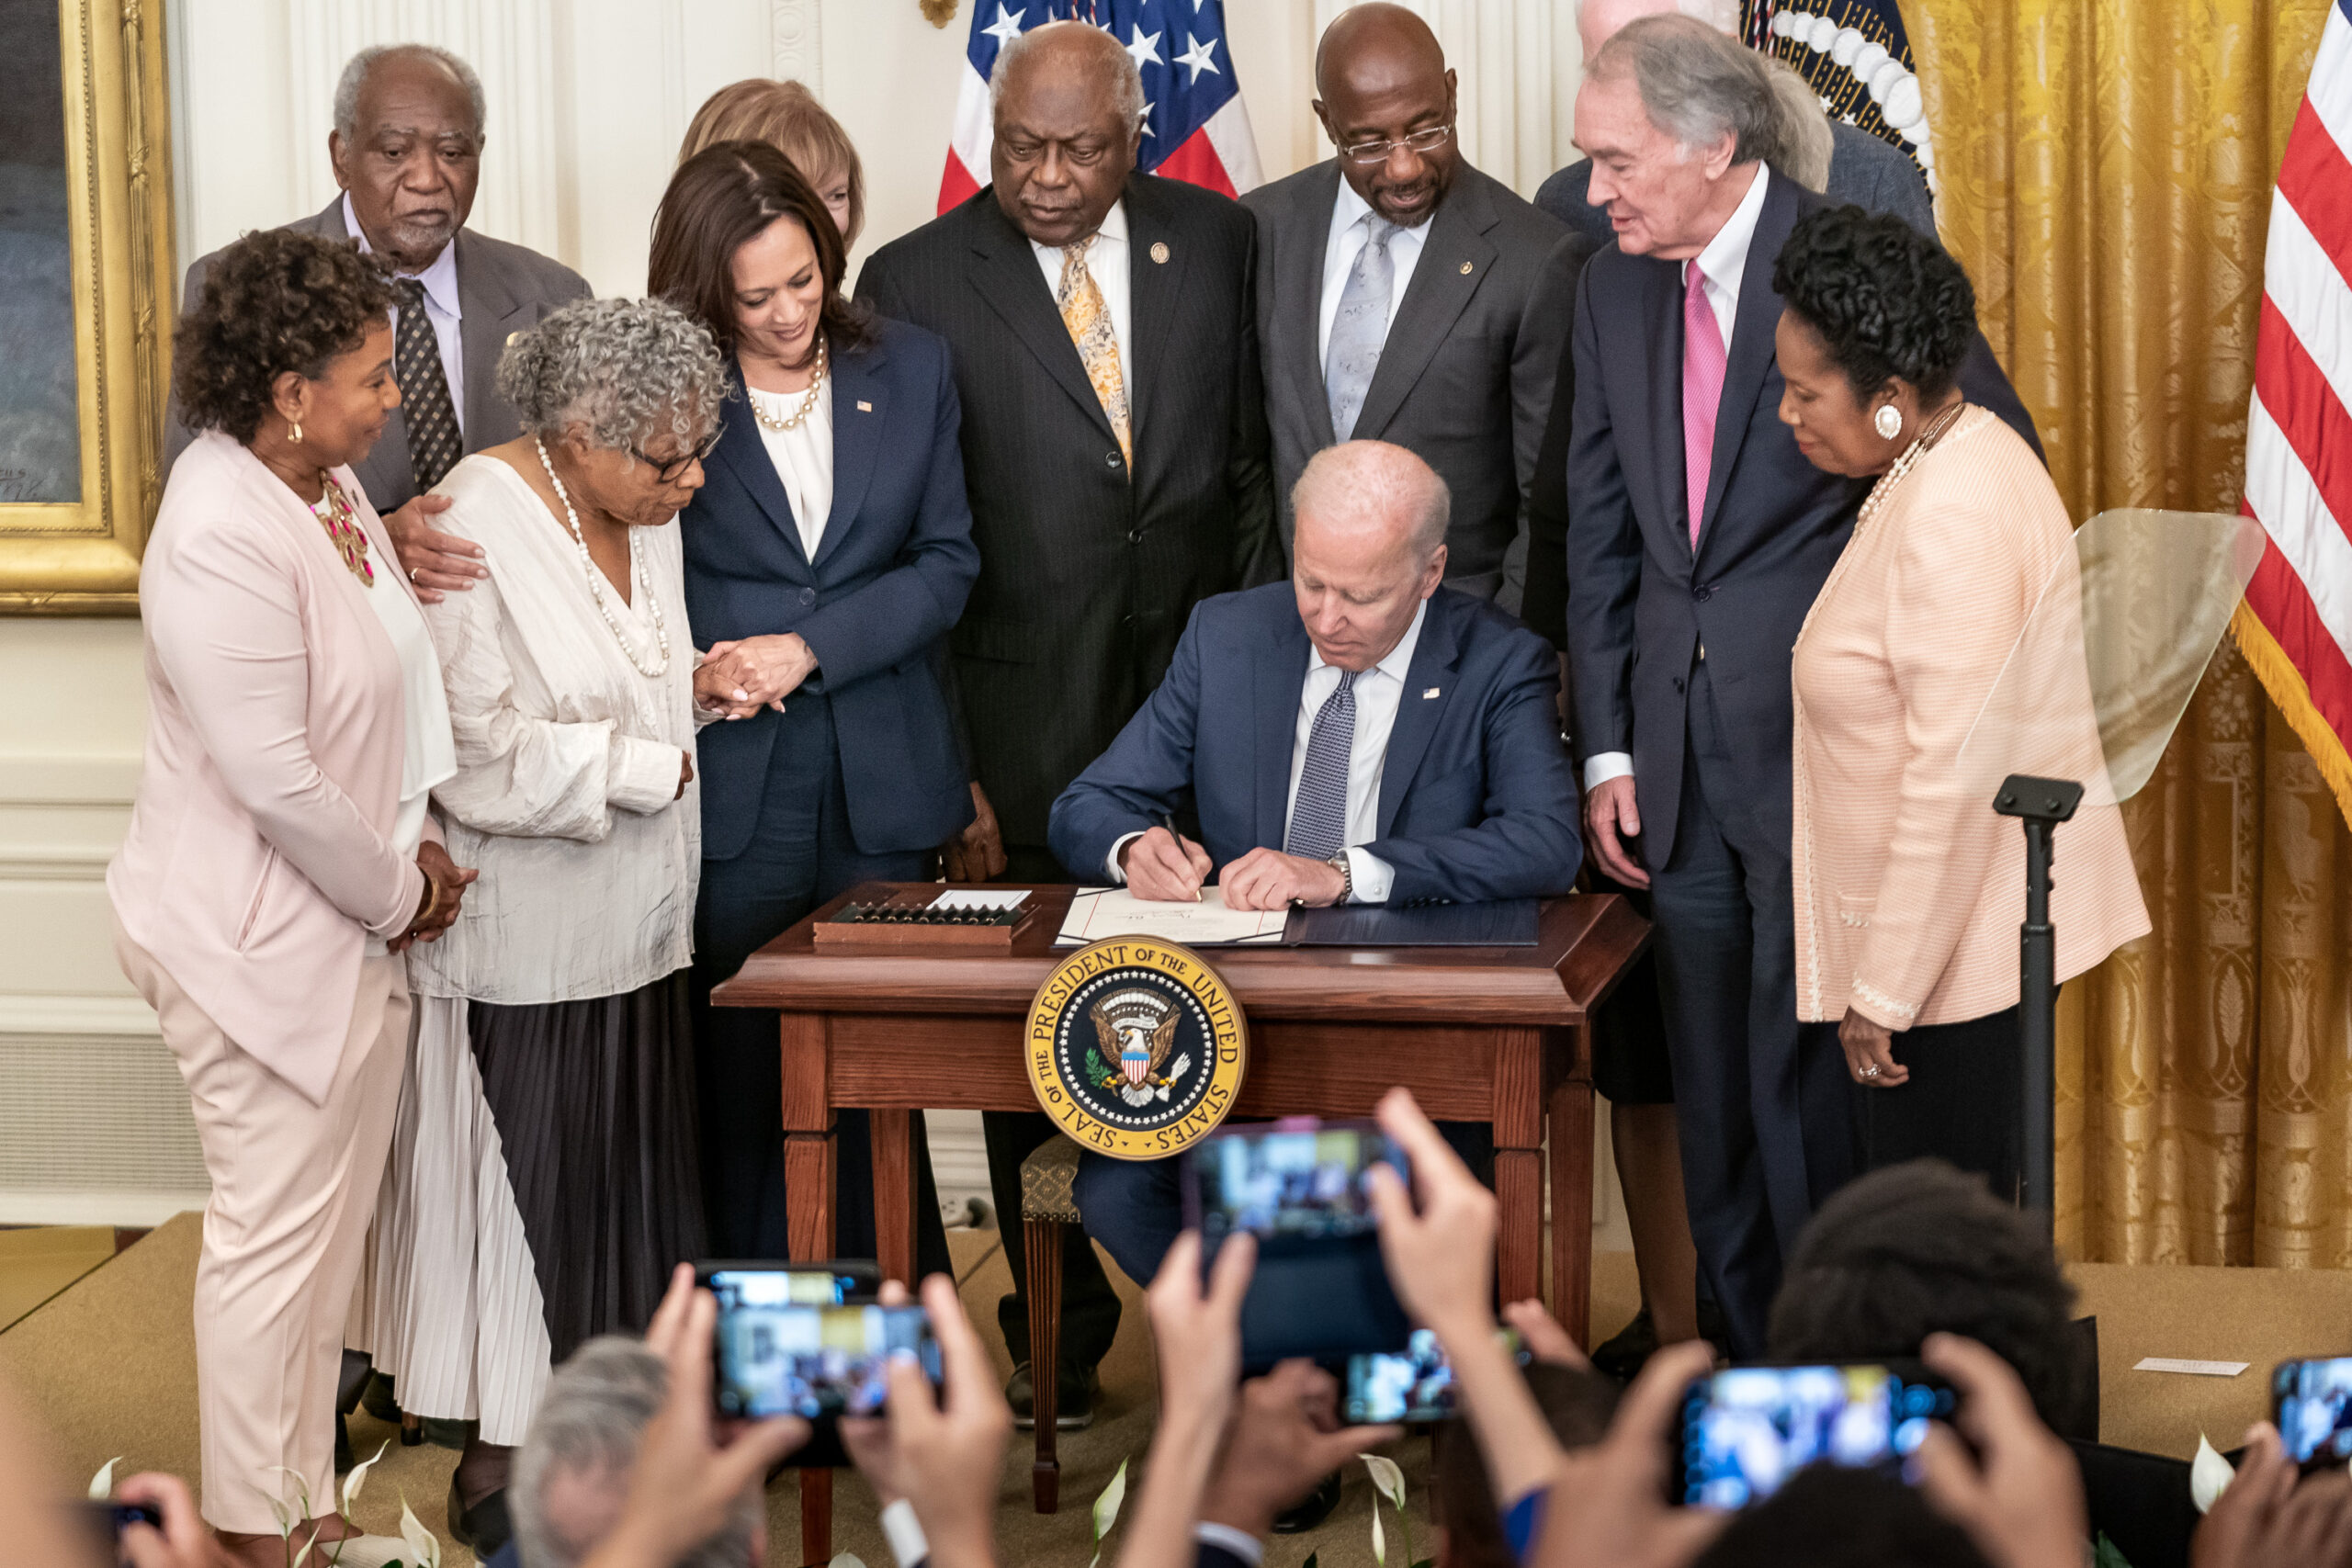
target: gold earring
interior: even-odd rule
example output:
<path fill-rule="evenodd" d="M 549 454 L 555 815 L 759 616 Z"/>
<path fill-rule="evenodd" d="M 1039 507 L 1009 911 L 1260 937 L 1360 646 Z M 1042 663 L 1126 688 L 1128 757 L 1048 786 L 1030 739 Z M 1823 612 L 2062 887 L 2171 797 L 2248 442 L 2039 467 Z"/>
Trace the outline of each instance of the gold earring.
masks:
<path fill-rule="evenodd" d="M 300 446 L 303 441 L 303 437 L 301 426 L 299 421 L 289 421 L 289 443 Z"/>

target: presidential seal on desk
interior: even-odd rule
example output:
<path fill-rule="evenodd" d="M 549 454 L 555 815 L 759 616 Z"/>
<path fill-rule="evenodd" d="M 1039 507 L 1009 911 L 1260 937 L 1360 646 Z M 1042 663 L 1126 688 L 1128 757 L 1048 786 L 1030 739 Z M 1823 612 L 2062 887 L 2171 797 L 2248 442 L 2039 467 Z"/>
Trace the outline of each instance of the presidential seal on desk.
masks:
<path fill-rule="evenodd" d="M 1161 1159 L 1182 1150 L 1221 1123 L 1238 1099 L 1247 1062 L 1247 1022 L 1220 979 L 1194 953 L 1180 945 L 1142 937 L 1114 937 L 1080 948 L 1057 965 L 1033 998 L 1024 1040 L 1027 1072 L 1042 1110 L 1081 1145 L 1118 1159 Z"/>

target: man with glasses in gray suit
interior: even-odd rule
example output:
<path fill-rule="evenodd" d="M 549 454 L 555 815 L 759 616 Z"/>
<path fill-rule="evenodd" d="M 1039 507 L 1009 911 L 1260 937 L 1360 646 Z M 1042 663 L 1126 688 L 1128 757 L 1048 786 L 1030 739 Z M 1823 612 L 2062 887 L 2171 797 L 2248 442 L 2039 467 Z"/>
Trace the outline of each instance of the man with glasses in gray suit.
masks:
<path fill-rule="evenodd" d="M 1592 246 L 1462 159 L 1456 130 L 1455 79 L 1429 25 L 1399 5 L 1359 4 L 1326 28 L 1316 57 L 1317 114 L 1338 155 L 1242 197 L 1258 223 L 1256 305 L 1283 540 L 1291 538 L 1290 491 L 1315 453 L 1346 440 L 1379 439 L 1411 450 L 1439 473 L 1453 497 L 1447 582 L 1517 612 L 1526 499 L 1563 354 L 1577 275 Z"/>
<path fill-rule="evenodd" d="M 493 372 L 510 336 L 592 289 L 576 272 L 526 247 L 481 235 L 466 227 L 476 193 L 484 133 L 484 95 L 477 73 L 457 55 L 428 45 L 401 44 L 363 49 L 345 64 L 334 96 L 329 153 L 342 194 L 323 210 L 287 227 L 336 240 L 356 239 L 362 250 L 383 257 L 394 276 L 394 369 L 403 398 L 383 436 L 355 471 L 371 503 L 383 514 L 401 562 L 427 603 L 447 591 L 467 589 L 484 573 L 478 545 L 434 531 L 424 520 L 447 503 L 425 495 L 462 457 L 516 437 L 520 419 L 495 390 Z M 198 298 L 217 252 L 190 264 L 182 292 L 183 309 Z M 190 438 L 174 406 L 166 434 L 165 470 Z"/>

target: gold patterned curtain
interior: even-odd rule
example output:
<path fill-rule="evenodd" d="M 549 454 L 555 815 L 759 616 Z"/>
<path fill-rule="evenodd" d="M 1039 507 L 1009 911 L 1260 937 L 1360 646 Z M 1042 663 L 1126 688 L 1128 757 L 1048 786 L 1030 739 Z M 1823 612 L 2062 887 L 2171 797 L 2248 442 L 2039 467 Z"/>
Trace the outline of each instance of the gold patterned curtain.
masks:
<path fill-rule="evenodd" d="M 2327 11 L 2327 0 L 1911 0 L 1904 8 L 1931 113 L 1944 238 L 1977 283 L 1984 328 L 2042 432 L 2058 487 L 2078 520 L 2123 504 L 2232 512 L 2238 504 L 2270 191 Z M 2060 1019 L 2057 1224 L 2062 1247 L 2083 1260 L 2352 1268 L 2352 835 L 2312 762 L 2232 644 L 2224 643 L 2154 780 L 2125 810 L 2154 933 L 2064 989 Z M 2063 829 L 2054 874 L 2065 875 Z"/>

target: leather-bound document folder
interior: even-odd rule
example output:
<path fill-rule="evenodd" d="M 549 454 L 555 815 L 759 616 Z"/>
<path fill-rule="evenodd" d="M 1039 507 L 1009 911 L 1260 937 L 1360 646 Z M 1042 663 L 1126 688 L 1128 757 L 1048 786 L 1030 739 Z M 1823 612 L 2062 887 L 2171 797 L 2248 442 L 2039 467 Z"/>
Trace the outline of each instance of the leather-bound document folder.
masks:
<path fill-rule="evenodd" d="M 1474 903 L 1437 903 L 1408 906 L 1352 905 L 1293 909 L 1288 918 L 1282 940 L 1284 946 L 1516 947 L 1536 945 L 1539 936 L 1539 907 L 1534 898 Z"/>

